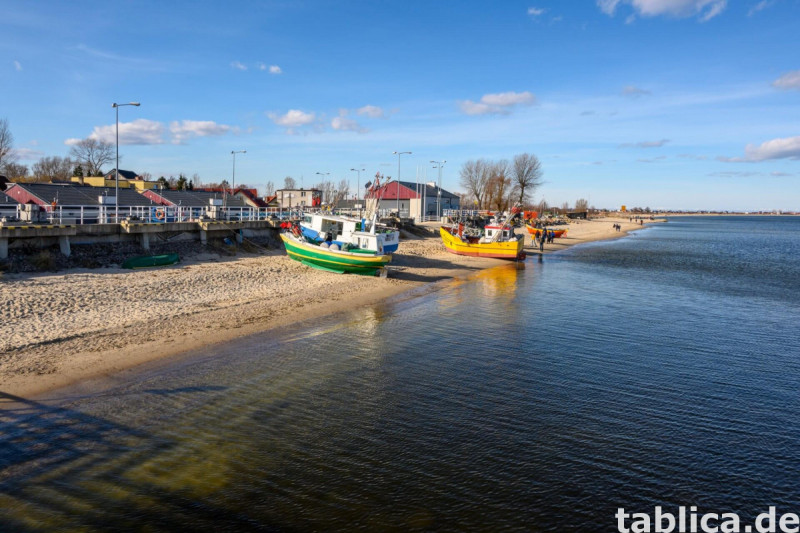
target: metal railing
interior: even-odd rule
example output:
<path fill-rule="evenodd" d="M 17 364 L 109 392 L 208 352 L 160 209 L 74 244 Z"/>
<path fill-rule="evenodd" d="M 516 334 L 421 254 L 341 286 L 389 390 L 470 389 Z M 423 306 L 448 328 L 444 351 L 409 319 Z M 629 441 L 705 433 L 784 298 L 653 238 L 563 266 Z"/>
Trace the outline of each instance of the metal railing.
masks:
<path fill-rule="evenodd" d="M 164 223 L 209 221 L 213 220 L 234 222 L 239 221 L 288 220 L 302 217 L 302 210 L 295 209 L 242 207 L 224 207 L 212 206 L 208 207 L 190 206 L 120 206 L 116 212 L 114 206 L 101 205 L 97 206 L 75 205 L 40 206 L 36 205 L 16 205 L 12 216 L 10 210 L 5 210 L 4 217 L 33 224 L 39 223 L 58 224 L 112 224 L 125 221 L 152 223 Z"/>

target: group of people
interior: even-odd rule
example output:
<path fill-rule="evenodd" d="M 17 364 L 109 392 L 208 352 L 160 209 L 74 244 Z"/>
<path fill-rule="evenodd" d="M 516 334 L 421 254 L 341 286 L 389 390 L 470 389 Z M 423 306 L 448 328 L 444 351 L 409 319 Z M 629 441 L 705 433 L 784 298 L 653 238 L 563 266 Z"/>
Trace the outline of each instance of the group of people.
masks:
<path fill-rule="evenodd" d="M 554 243 L 555 233 L 553 230 L 549 230 L 548 231 L 546 227 L 541 229 L 541 231 L 533 236 L 534 246 L 538 243 L 541 252 L 544 250 L 544 243 Z"/>

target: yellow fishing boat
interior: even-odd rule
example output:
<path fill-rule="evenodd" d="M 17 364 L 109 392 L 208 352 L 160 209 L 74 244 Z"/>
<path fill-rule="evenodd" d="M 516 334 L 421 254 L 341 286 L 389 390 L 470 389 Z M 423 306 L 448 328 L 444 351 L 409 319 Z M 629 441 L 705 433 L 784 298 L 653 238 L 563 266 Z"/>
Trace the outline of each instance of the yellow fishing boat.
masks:
<path fill-rule="evenodd" d="M 510 224 L 497 224 L 487 225 L 483 236 L 470 236 L 465 234 L 463 224 L 457 226 L 453 227 L 441 226 L 440 232 L 445 248 L 451 253 L 460 255 L 517 260 L 525 259 L 525 254 L 523 250 L 524 242 L 524 236 L 515 234 L 513 228 Z"/>

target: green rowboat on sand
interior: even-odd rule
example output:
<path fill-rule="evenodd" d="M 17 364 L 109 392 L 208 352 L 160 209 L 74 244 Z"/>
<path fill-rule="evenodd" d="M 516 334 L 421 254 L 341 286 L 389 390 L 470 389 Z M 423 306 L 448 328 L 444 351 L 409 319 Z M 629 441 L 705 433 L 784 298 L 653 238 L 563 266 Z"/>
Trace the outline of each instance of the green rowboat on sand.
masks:
<path fill-rule="evenodd" d="M 171 265 L 177 263 L 179 260 L 179 253 L 170 253 L 168 254 L 132 257 L 126 260 L 122 263 L 122 268 L 131 269 L 154 267 Z"/>

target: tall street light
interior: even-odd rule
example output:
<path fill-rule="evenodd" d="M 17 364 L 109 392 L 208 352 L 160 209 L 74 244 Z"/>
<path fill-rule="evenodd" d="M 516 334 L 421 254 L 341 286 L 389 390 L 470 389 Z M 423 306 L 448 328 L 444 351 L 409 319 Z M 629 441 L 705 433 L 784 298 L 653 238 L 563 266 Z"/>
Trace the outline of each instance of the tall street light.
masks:
<path fill-rule="evenodd" d="M 118 108 L 122 106 L 140 106 L 140 102 L 132 102 L 123 104 L 113 103 L 112 106 L 116 111 L 116 157 L 115 180 L 115 222 L 118 223 L 119 179 L 119 113 Z"/>
<path fill-rule="evenodd" d="M 356 203 L 358 202 L 359 198 L 360 177 L 360 171 L 364 171 L 366 169 L 362 168 L 360 169 L 356 168 L 352 168 L 349 170 L 358 172 L 357 173 L 357 178 L 356 199 Z"/>
<path fill-rule="evenodd" d="M 436 165 L 432 168 L 438 168 L 438 176 L 437 199 L 437 218 L 441 219 L 441 186 L 442 172 L 442 168 L 446 162 L 446 160 L 441 161 L 437 161 L 431 160 L 430 163 L 434 163 Z"/>
<path fill-rule="evenodd" d="M 239 151 L 231 151 L 231 152 L 233 159 L 232 180 L 232 195 L 235 194 L 235 155 L 238 153 L 246 153 L 246 150 L 241 150 Z"/>
<path fill-rule="evenodd" d="M 400 188 L 399 190 L 400 184 L 399 185 L 400 177 L 400 163 L 401 155 L 406 154 L 413 154 L 409 151 L 400 152 L 396 151 L 392 153 L 398 155 L 398 173 L 397 180 L 398 184 L 396 188 L 397 190 L 396 197 L 397 195 L 397 212 L 398 220 L 400 217 L 400 204 L 399 200 Z"/>

